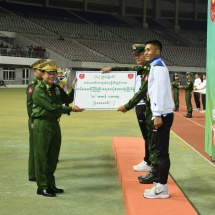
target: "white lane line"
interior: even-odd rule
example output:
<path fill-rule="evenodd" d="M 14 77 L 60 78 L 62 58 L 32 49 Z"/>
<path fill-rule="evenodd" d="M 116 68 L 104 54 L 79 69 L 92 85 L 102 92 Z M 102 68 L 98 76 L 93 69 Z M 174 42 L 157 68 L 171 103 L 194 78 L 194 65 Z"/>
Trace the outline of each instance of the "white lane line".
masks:
<path fill-rule="evenodd" d="M 192 120 L 192 118 L 186 118 L 182 115 L 180 113 L 174 112 L 174 114 L 176 114 L 180 116 L 185 119 L 190 121 L 203 128 L 204 128 L 206 127 Z"/>
<path fill-rule="evenodd" d="M 182 141 L 188 146 L 192 149 L 204 159 L 210 164 L 214 167 L 215 167 L 215 163 L 213 163 L 206 158 L 199 152 L 188 143 L 179 136 L 174 132 L 171 130 L 172 134 L 173 133 Z"/>

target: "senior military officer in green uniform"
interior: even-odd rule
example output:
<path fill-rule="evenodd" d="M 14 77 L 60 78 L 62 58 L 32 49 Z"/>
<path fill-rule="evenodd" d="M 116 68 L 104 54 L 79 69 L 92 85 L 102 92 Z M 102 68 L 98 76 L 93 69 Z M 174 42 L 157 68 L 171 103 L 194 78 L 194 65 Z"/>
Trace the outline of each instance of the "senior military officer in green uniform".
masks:
<path fill-rule="evenodd" d="M 138 92 L 136 92 L 134 96 L 124 105 L 120 106 L 117 110 L 122 112 L 124 113 L 130 110 L 136 106 L 142 99 L 145 101 L 146 105 L 146 110 L 144 110 L 145 117 L 145 121 L 147 132 L 147 136 L 144 136 L 145 142 L 145 158 L 149 157 L 147 161 L 146 167 L 151 164 L 151 168 L 147 170 L 150 172 L 145 176 L 141 176 L 137 178 L 141 181 L 139 182 L 145 184 L 150 184 L 158 181 L 158 162 L 155 150 L 154 143 L 151 117 L 152 119 L 152 113 L 150 107 L 150 103 L 147 99 L 148 79 L 150 68 L 149 64 L 146 63 L 144 55 L 144 51 L 145 45 L 143 44 L 134 44 L 132 47 L 134 52 L 136 63 L 142 66 L 137 66 L 133 68 L 123 67 L 112 67 L 104 68 L 100 71 L 104 72 L 115 71 L 137 71 L 137 75 L 141 75 L 141 85 Z"/>
<path fill-rule="evenodd" d="M 179 88 L 185 89 L 185 97 L 187 109 L 187 114 L 183 116 L 187 118 L 192 118 L 192 111 L 193 109 L 191 100 L 192 96 L 193 86 L 193 82 L 191 78 L 191 73 L 189 72 L 186 73 L 187 84 L 184 86 L 179 86 Z"/>
<path fill-rule="evenodd" d="M 37 190 L 37 194 L 49 197 L 55 197 L 57 193 L 62 193 L 65 191 L 56 187 L 54 173 L 56 169 L 59 154 L 61 145 L 61 131 L 59 123 L 61 115 L 64 113 L 69 113 L 72 111 L 77 112 L 81 112 L 85 109 L 82 109 L 77 106 L 72 107 L 64 105 L 72 102 L 74 97 L 74 93 L 73 89 L 68 95 L 59 85 L 54 84 L 57 74 L 57 67 L 54 61 L 47 61 L 40 65 L 43 75 L 43 79 L 36 87 L 33 94 L 33 109 L 32 116 L 34 119 L 34 124 L 33 135 L 34 143 L 35 161 L 35 165 L 36 179 L 38 188 Z"/>
<path fill-rule="evenodd" d="M 32 64 L 31 67 L 33 68 L 35 77 L 33 81 L 29 83 L 26 90 L 27 98 L 26 106 L 27 106 L 28 119 L 29 137 L 29 150 L 28 169 L 28 177 L 29 181 L 36 181 L 35 170 L 34 157 L 33 138 L 33 127 L 32 129 L 33 122 L 31 116 L 32 112 L 33 102 L 32 96 L 34 89 L 38 83 L 42 80 L 42 74 L 40 66 L 41 62 L 42 63 L 46 61 L 44 59 L 40 59 Z"/>
<path fill-rule="evenodd" d="M 176 112 L 179 111 L 179 87 L 181 84 L 180 80 L 179 79 L 179 74 L 174 74 L 174 79 L 172 83 L 171 83 L 173 90 L 173 94 L 175 107 L 174 111 Z"/>

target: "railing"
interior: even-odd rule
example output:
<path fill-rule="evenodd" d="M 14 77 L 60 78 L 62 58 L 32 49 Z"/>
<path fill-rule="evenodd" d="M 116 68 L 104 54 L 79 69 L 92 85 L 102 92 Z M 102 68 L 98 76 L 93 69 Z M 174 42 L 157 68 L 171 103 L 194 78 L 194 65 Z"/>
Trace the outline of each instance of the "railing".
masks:
<path fill-rule="evenodd" d="M 0 56 L 16 57 L 33 58 L 44 58 L 48 59 L 49 58 L 49 54 L 48 52 L 40 51 L 26 51 L 17 49 L 5 48 L 0 48 Z"/>
<path fill-rule="evenodd" d="M 7 79 L 6 81 L 6 79 L 2 80 L 0 80 L 0 85 L 1 89 L 3 87 L 7 87 L 9 85 L 18 85 L 16 86 L 23 85 L 25 86 L 33 80 L 31 79 L 17 78 L 19 79 L 11 80 Z"/>

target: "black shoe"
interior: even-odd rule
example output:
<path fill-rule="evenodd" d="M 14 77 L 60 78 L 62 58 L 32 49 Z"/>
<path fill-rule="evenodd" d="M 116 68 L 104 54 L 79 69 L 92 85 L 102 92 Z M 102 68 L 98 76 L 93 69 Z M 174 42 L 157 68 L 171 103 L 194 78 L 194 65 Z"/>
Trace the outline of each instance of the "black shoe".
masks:
<path fill-rule="evenodd" d="M 56 195 L 53 191 L 49 189 L 46 189 L 40 190 L 38 188 L 37 193 L 38 195 L 42 195 L 48 197 L 55 197 Z"/>
<path fill-rule="evenodd" d="M 54 193 L 63 193 L 65 191 L 62 189 L 60 189 L 54 186 L 49 187 L 49 189 Z"/>
<path fill-rule="evenodd" d="M 138 180 L 144 180 L 147 176 L 148 178 L 148 174 L 150 173 L 151 174 L 150 172 L 146 174 L 147 175 L 142 176 L 138 176 Z"/>
<path fill-rule="evenodd" d="M 149 171 L 146 175 L 142 176 L 138 176 L 138 180 L 144 180 L 152 175 L 157 175 L 157 173 L 156 172 L 152 172 L 152 168 L 151 171 Z"/>
<path fill-rule="evenodd" d="M 172 111 L 176 112 L 180 111 L 179 110 L 178 106 L 177 108 L 176 106 L 174 110 Z"/>
<path fill-rule="evenodd" d="M 34 182 L 36 182 L 36 179 L 34 178 L 29 178 L 29 181 Z"/>
<path fill-rule="evenodd" d="M 139 183 L 144 184 L 153 184 L 153 182 L 154 182 L 158 183 L 159 179 L 159 176 L 157 175 L 155 175 L 151 173 L 148 174 L 144 177 L 140 178 Z"/>
<path fill-rule="evenodd" d="M 138 180 L 144 180 L 145 178 L 148 174 L 144 176 L 138 176 Z"/>
<path fill-rule="evenodd" d="M 142 176 L 138 176 L 138 180 L 144 180 L 149 177 L 149 176 L 154 175 L 158 176 L 158 165 L 156 164 L 151 164 L 151 169 L 146 175 Z"/>
<path fill-rule="evenodd" d="M 192 115 L 190 114 L 188 114 L 184 117 L 188 118 L 192 118 Z"/>

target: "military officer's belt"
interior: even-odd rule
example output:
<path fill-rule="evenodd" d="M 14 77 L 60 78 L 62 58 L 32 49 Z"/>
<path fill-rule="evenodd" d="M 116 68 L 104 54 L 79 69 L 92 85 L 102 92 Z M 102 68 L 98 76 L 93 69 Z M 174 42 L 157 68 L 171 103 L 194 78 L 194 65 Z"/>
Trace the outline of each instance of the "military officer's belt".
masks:
<path fill-rule="evenodd" d="M 60 117 L 56 118 L 54 117 L 50 118 L 52 117 L 46 117 L 42 116 L 40 117 L 34 117 L 34 119 L 45 120 L 53 122 L 59 122 L 60 121 Z"/>

